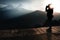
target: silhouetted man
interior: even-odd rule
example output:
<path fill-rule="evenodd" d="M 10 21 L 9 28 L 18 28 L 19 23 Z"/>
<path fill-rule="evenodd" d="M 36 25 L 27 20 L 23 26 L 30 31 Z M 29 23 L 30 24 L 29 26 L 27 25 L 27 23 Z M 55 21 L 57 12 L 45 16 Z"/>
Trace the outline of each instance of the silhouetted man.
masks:
<path fill-rule="evenodd" d="M 47 31 L 48 40 L 51 40 L 52 34 L 52 29 L 51 31 L 52 28 L 51 23 L 53 16 L 53 7 L 52 9 L 51 4 L 48 4 L 48 6 L 46 6 L 47 17 L 47 21 L 45 22 L 48 22 L 49 28 L 45 31 Z"/>
<path fill-rule="evenodd" d="M 52 9 L 51 4 L 48 4 L 45 9 L 45 10 L 47 14 L 47 19 L 43 26 L 47 26 L 51 25 L 51 23 L 53 16 L 53 7 Z"/>
<path fill-rule="evenodd" d="M 51 21 L 53 17 L 53 7 L 52 9 L 51 4 L 48 4 L 48 6 L 46 6 L 47 18 L 47 20 Z"/>

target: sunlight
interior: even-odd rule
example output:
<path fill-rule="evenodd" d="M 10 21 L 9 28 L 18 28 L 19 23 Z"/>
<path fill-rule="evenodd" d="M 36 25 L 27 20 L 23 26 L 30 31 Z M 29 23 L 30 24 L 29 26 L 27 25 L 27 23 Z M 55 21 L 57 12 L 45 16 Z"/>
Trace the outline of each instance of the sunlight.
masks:
<path fill-rule="evenodd" d="M 46 5 L 51 4 L 52 4 L 53 9 L 54 7 L 54 12 L 59 12 L 60 14 L 60 0 L 44 0 L 40 2 L 39 0 L 37 1 L 32 2 L 29 4 L 28 2 L 27 4 L 25 3 L 22 7 L 29 10 L 38 10 L 45 11 L 45 9 Z"/>
<path fill-rule="evenodd" d="M 44 6 L 44 7 L 49 4 L 52 4 L 52 6 L 50 6 L 54 8 L 54 12 L 59 12 L 60 14 L 60 0 L 45 0 L 43 4 L 45 5 Z M 46 4 L 44 4 L 44 3 L 45 3 Z"/>
<path fill-rule="evenodd" d="M 54 12 L 60 12 L 60 0 L 50 0 L 52 1 L 47 1 L 52 4 L 54 9 Z"/>

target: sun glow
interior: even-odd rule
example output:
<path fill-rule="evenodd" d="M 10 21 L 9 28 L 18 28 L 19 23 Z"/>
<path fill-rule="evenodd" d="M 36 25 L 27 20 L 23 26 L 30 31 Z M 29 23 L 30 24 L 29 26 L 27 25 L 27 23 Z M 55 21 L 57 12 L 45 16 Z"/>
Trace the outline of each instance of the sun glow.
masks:
<path fill-rule="evenodd" d="M 60 0 L 41 0 L 43 1 L 39 0 L 36 0 L 30 3 L 31 4 L 27 3 L 28 4 L 24 3 L 24 5 L 22 7 L 29 10 L 38 10 L 45 11 L 45 9 L 46 5 L 51 4 L 52 4 L 51 8 L 52 6 L 54 8 L 54 12 L 59 12 L 60 14 Z"/>
<path fill-rule="evenodd" d="M 55 12 L 60 12 L 60 0 L 51 0 L 46 2 L 49 4 L 51 3 L 53 5 L 54 11 Z"/>

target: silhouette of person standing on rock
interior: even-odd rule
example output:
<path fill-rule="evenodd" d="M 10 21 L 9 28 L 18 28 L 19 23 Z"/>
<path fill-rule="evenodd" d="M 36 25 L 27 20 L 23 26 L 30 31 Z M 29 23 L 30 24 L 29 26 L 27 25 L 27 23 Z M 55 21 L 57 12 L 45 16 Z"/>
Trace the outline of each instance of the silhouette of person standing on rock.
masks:
<path fill-rule="evenodd" d="M 53 16 L 53 7 L 52 9 L 51 4 L 48 4 L 45 9 L 47 13 L 47 21 L 46 21 L 49 26 L 50 27 L 46 30 L 47 32 L 47 36 L 48 40 L 51 40 L 52 34 L 52 28 L 51 23 Z M 46 23 L 45 22 L 45 24 L 46 24 Z"/>

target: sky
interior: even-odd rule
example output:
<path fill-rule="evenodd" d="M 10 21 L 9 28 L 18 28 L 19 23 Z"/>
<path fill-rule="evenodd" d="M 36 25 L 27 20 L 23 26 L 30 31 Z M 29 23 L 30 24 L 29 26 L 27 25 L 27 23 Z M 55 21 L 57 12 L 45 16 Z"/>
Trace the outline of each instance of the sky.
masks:
<path fill-rule="evenodd" d="M 46 5 L 51 4 L 52 4 L 54 8 L 54 12 L 60 12 L 60 7 L 59 3 L 60 5 L 60 0 L 0 0 L 0 8 L 8 7 L 7 8 L 7 9 L 16 8 L 18 9 L 23 8 L 29 10 L 34 10 L 32 11 L 37 10 L 45 11 L 45 9 Z M 9 8 L 9 6 L 10 6 L 10 7 Z"/>

